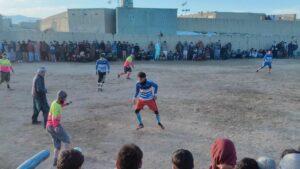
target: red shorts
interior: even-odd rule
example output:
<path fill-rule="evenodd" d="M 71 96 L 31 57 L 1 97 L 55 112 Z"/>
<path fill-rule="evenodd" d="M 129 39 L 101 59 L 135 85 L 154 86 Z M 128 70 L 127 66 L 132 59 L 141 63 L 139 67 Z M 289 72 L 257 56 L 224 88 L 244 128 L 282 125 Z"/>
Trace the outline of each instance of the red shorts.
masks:
<path fill-rule="evenodd" d="M 154 99 L 150 100 L 144 100 L 138 99 L 136 104 L 135 107 L 136 110 L 140 110 L 144 108 L 144 106 L 148 106 L 150 110 L 154 111 L 154 112 L 158 111 L 157 105 L 155 100 Z"/>

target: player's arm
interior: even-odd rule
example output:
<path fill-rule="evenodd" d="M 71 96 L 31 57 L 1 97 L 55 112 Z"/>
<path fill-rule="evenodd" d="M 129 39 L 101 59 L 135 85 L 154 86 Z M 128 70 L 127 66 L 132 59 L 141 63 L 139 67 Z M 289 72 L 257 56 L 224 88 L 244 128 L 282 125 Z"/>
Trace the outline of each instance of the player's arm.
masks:
<path fill-rule="evenodd" d="M 140 86 L 138 82 L 136 85 L 136 89 L 134 97 L 134 104 L 138 96 L 140 91 Z"/>
<path fill-rule="evenodd" d="M 97 60 L 96 65 L 96 74 L 98 74 L 98 69 L 97 71 L 99 63 Z"/>
<path fill-rule="evenodd" d="M 110 71 L 110 64 L 107 60 L 107 68 L 109 74 Z"/>
<path fill-rule="evenodd" d="M 151 84 L 154 89 L 154 98 L 157 99 L 158 87 L 158 85 L 156 83 L 152 82 L 151 83 Z"/>

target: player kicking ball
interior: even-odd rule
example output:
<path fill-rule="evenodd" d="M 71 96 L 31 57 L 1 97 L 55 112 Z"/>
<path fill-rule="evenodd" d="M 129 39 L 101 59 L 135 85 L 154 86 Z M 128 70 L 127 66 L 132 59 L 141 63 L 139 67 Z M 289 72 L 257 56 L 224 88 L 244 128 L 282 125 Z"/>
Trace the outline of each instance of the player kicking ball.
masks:
<path fill-rule="evenodd" d="M 106 73 L 107 75 L 110 71 L 110 65 L 107 59 L 104 58 L 103 54 L 101 54 L 99 59 L 97 60 L 96 65 L 96 73 L 98 76 L 98 92 L 101 91 L 103 91 L 103 86 L 105 82 Z"/>
<path fill-rule="evenodd" d="M 140 112 L 144 107 L 144 106 L 148 106 L 154 113 L 155 114 L 158 126 L 162 129 L 166 129 L 165 128 L 160 121 L 160 117 L 157 106 L 156 102 L 158 89 L 158 85 L 155 83 L 149 80 L 147 80 L 146 75 L 144 72 L 139 72 L 137 78 L 138 76 L 138 81 L 136 85 L 136 92 L 134 97 L 135 111 L 138 123 L 137 131 L 138 130 L 144 128 L 143 121 L 142 123 L 142 118 Z M 154 92 L 153 90 L 154 88 Z"/>
<path fill-rule="evenodd" d="M 259 69 L 258 68 L 256 72 L 258 72 L 265 67 L 268 66 L 269 69 L 268 72 L 271 73 L 272 67 L 272 57 L 273 59 L 272 52 L 270 51 L 268 51 L 266 55 L 264 57 L 264 61 L 261 67 Z"/>

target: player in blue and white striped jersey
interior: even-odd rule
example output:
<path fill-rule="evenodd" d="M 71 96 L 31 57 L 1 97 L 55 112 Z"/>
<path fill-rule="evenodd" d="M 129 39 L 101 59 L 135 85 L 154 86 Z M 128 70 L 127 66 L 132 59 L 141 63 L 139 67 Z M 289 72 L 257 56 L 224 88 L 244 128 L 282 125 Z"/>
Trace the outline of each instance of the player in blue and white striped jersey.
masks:
<path fill-rule="evenodd" d="M 105 78 L 107 73 L 108 74 L 110 71 L 110 65 L 108 60 L 104 58 L 103 54 L 101 54 L 100 57 L 101 58 L 96 61 L 96 73 L 98 76 L 98 91 L 102 91 L 104 89 L 102 89 L 104 82 L 105 84 Z"/>

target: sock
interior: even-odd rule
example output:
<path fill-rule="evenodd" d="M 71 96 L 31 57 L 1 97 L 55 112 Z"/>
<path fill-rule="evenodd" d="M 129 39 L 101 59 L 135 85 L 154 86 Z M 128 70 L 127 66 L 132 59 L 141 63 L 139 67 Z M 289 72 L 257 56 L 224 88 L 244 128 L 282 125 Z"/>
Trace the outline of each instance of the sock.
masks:
<path fill-rule="evenodd" d="M 142 123 L 142 119 L 140 113 L 136 113 L 137 119 L 137 120 L 140 126 Z"/>
<path fill-rule="evenodd" d="M 157 123 L 160 123 L 160 115 L 158 114 L 156 114 L 156 117 Z"/>

